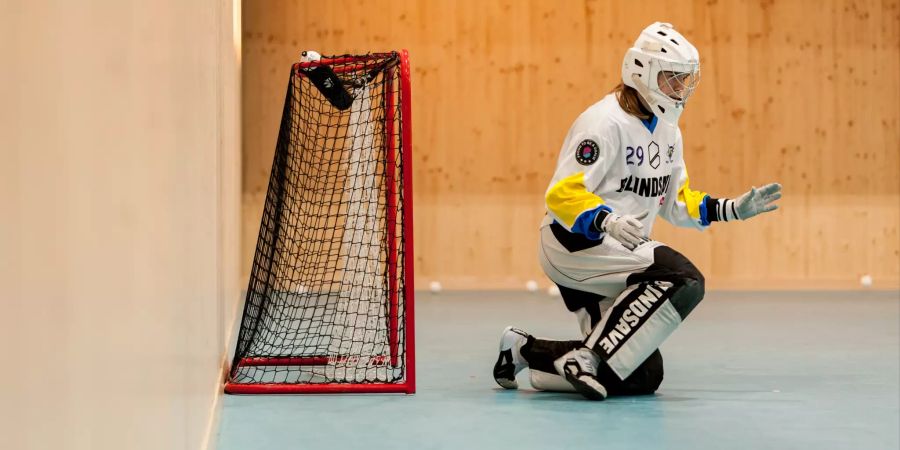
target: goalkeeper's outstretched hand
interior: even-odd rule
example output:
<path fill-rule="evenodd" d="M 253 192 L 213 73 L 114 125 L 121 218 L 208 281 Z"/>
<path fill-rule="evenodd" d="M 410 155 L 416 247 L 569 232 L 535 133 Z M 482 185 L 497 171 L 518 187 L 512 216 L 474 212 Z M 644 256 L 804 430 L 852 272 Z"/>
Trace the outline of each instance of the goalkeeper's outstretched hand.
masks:
<path fill-rule="evenodd" d="M 773 203 L 781 198 L 781 192 L 782 186 L 778 183 L 772 183 L 758 188 L 754 187 L 748 192 L 734 200 L 737 216 L 740 220 L 746 220 L 759 214 L 772 211 L 779 207 Z"/>

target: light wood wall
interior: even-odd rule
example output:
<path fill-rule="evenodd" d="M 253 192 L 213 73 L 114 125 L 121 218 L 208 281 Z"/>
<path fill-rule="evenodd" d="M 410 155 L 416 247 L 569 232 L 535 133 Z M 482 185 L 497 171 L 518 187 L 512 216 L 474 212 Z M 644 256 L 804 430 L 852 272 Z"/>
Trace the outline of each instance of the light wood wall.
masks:
<path fill-rule="evenodd" d="M 900 7 L 897 1 L 697 1 L 631 2 L 581 1 L 381 0 L 377 1 L 272 1 L 248 3 L 244 10 L 243 154 L 244 274 L 251 259 L 275 141 L 289 66 L 304 48 L 332 54 L 409 48 L 413 67 L 416 255 L 417 283 L 439 280 L 448 288 L 518 288 L 529 278 L 548 285 L 536 261 L 537 225 L 543 213 L 541 197 L 551 176 L 562 139 L 574 118 L 619 82 L 621 57 L 643 27 L 657 20 L 671 22 L 700 49 L 704 77 L 681 120 L 692 184 L 719 197 L 740 195 L 753 185 L 779 180 L 786 192 L 779 211 L 741 224 L 716 224 L 703 234 L 658 223 L 653 237 L 671 244 L 696 262 L 714 288 L 845 288 L 857 286 L 861 274 L 872 274 L 877 288 L 900 288 Z"/>
<path fill-rule="evenodd" d="M 0 81 L 0 339 L 5 345 L 0 381 L 0 449 L 213 449 L 226 347 L 240 298 L 238 257 L 240 212 L 239 63 L 239 0 L 163 0 L 150 2 L 13 0 L 0 2 L 0 51 L 5 56 Z"/>

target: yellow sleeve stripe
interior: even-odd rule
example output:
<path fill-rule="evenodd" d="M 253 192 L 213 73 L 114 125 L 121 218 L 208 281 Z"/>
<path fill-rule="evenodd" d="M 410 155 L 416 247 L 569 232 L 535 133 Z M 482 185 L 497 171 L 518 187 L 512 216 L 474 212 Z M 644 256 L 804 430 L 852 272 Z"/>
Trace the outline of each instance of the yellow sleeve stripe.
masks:
<path fill-rule="evenodd" d="M 602 198 L 588 191 L 585 185 L 583 171 L 562 179 L 549 188 L 545 197 L 546 206 L 555 218 L 563 222 L 564 226 L 569 230 L 573 227 L 578 216 L 584 212 L 592 210 L 605 203 Z"/>
<path fill-rule="evenodd" d="M 678 192 L 677 200 L 686 205 L 689 215 L 695 219 L 700 219 L 700 208 L 702 203 L 707 195 L 705 192 L 691 190 L 689 186 L 689 178 L 686 178 L 684 183 L 680 188 Z"/>

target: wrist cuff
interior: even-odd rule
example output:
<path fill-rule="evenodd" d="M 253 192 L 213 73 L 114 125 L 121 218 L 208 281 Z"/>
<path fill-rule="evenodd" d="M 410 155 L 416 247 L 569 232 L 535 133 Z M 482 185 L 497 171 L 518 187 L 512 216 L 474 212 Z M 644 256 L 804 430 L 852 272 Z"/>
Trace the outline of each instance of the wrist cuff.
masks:
<path fill-rule="evenodd" d="M 707 197 L 704 203 L 707 215 L 706 219 L 708 222 L 721 221 L 725 222 L 739 219 L 736 212 L 736 205 L 734 200 L 728 199 L 716 199 L 711 197 Z"/>
<path fill-rule="evenodd" d="M 596 231 L 597 233 L 601 233 L 605 232 L 602 226 L 607 217 L 611 213 L 611 209 L 607 207 L 601 209 L 595 217 L 591 225 L 592 231 Z"/>

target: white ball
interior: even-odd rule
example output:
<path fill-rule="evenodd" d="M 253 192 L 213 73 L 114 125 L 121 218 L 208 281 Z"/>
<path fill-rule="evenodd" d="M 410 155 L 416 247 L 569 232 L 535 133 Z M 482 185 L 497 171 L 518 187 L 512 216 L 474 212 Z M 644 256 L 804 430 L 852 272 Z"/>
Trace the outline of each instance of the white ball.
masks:
<path fill-rule="evenodd" d="M 547 292 L 549 296 L 555 297 L 559 297 L 561 294 L 558 286 L 554 284 L 548 288 Z"/>
<path fill-rule="evenodd" d="M 440 292 L 442 289 L 441 283 L 437 281 L 433 281 L 429 284 L 429 288 L 431 292 L 436 293 Z"/>
<path fill-rule="evenodd" d="M 536 292 L 538 289 L 538 284 L 536 281 L 532 280 L 528 280 L 525 285 L 526 289 L 530 292 Z"/>
<path fill-rule="evenodd" d="M 309 50 L 301 53 L 301 62 L 309 62 L 318 61 L 321 59 L 321 55 L 315 51 Z"/>
<path fill-rule="evenodd" d="M 866 274 L 866 275 L 861 276 L 860 281 L 860 283 L 862 286 L 867 288 L 872 286 L 873 282 L 873 279 L 871 275 Z"/>

